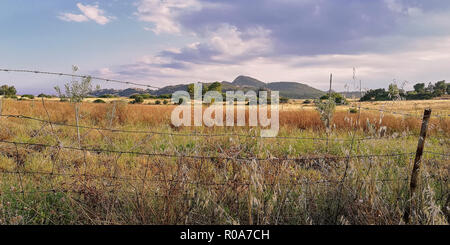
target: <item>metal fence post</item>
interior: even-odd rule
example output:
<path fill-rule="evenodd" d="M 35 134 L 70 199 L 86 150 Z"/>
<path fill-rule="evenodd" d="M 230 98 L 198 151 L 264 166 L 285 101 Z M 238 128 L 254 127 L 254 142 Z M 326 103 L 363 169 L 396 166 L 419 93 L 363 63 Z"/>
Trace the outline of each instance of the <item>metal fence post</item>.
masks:
<path fill-rule="evenodd" d="M 425 109 L 421 128 L 415 159 L 410 182 L 410 199 L 406 207 L 403 218 L 405 223 L 409 223 L 413 204 L 414 200 L 414 196 L 417 186 L 418 179 L 420 168 L 421 161 L 428 127 L 428 123 L 431 115 L 431 109 Z"/>

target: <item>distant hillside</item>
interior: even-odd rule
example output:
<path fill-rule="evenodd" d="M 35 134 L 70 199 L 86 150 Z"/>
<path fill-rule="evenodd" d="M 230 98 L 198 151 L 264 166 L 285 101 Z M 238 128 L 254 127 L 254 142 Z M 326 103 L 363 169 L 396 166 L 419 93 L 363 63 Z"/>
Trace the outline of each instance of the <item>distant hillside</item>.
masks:
<path fill-rule="evenodd" d="M 147 90 L 142 89 L 138 88 L 128 88 L 123 90 L 113 89 L 101 89 L 94 92 L 91 95 L 98 97 L 102 96 L 103 95 L 114 95 L 122 97 L 128 97 L 134 94 L 153 93 L 154 93 L 154 90 L 147 89 Z"/>
<path fill-rule="evenodd" d="M 254 87 L 258 88 L 262 87 L 266 87 L 267 84 L 263 82 L 253 78 L 246 76 L 239 76 L 231 83 L 235 86 L 242 87 Z"/>
<path fill-rule="evenodd" d="M 305 84 L 294 82 L 281 82 L 265 83 L 252 77 L 244 76 L 238 76 L 232 83 L 225 81 L 221 82 L 223 92 L 241 90 L 245 92 L 249 90 L 257 91 L 260 89 L 265 89 L 273 91 L 279 91 L 281 97 L 285 97 L 293 99 L 309 99 L 318 98 L 326 93 L 322 91 Z M 171 94 L 177 91 L 187 91 L 188 84 L 182 84 L 180 85 L 167 86 L 157 90 L 146 90 L 134 88 L 125 89 L 125 90 L 104 89 L 94 92 L 92 96 L 99 96 L 109 94 L 127 97 L 133 94 L 137 94 L 148 93 L 154 95 Z"/>
<path fill-rule="evenodd" d="M 273 91 L 278 91 L 280 92 L 280 96 L 295 99 L 305 99 L 316 98 L 321 96 L 325 94 L 326 93 L 322 91 L 309 86 L 305 84 L 293 82 L 276 82 L 272 83 L 268 83 L 266 87 Z"/>
<path fill-rule="evenodd" d="M 248 89 L 252 89 L 257 90 L 263 88 L 274 91 L 279 91 L 281 97 L 285 97 L 293 99 L 299 99 L 316 98 L 321 96 L 325 94 L 325 92 L 319 90 L 309 86 L 305 84 L 294 82 L 281 82 L 265 83 L 254 78 L 246 76 L 239 76 L 230 84 L 240 87 L 244 87 Z"/>

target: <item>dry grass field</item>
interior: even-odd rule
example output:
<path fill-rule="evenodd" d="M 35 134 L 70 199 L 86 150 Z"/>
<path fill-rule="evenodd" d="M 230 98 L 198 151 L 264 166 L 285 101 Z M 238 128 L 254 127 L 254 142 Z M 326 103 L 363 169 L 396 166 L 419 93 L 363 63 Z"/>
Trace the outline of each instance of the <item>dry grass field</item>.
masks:
<path fill-rule="evenodd" d="M 356 102 L 338 107 L 333 119 L 331 132 L 327 133 L 313 106 L 297 101 L 281 106 L 279 135 L 275 138 L 260 138 L 256 127 L 172 127 L 169 116 L 175 105 L 133 105 L 120 102 L 101 104 L 82 102 L 80 116 L 80 143 L 78 138 L 73 104 L 49 100 L 20 101 L 3 99 L 0 123 L 0 224 L 402 224 L 403 213 L 409 201 L 409 182 L 424 108 L 429 107 L 433 109 L 420 172 L 419 186 L 413 200 L 411 224 L 449 224 L 449 182 L 450 162 L 448 152 L 450 144 L 450 100 L 361 103 L 361 113 L 350 113 L 348 108 L 360 106 Z M 386 127 L 386 133 L 380 133 L 381 127 Z M 398 112 L 409 115 L 392 114 L 388 112 Z"/>

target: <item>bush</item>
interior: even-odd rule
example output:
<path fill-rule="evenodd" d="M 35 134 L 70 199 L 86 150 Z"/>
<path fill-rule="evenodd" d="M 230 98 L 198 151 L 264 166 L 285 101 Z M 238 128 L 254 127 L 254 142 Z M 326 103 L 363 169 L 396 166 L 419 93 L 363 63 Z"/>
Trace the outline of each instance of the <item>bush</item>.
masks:
<path fill-rule="evenodd" d="M 101 99 L 97 99 L 92 102 L 94 103 L 107 103 L 103 100 Z"/>
<path fill-rule="evenodd" d="M 150 99 L 155 97 L 153 96 L 152 95 L 148 93 L 144 93 L 144 94 L 139 95 L 145 99 Z"/>
<path fill-rule="evenodd" d="M 60 97 L 60 102 L 67 102 L 70 100 L 68 98 L 62 97 L 61 99 Z"/>
<path fill-rule="evenodd" d="M 156 105 L 160 105 L 161 103 L 161 101 L 160 100 L 156 100 L 155 103 Z"/>
<path fill-rule="evenodd" d="M 351 114 L 355 114 L 359 111 L 355 108 L 350 108 L 349 111 Z"/>
<path fill-rule="evenodd" d="M 35 97 L 35 96 L 30 94 L 26 94 L 21 96 L 23 98 L 34 99 Z"/>
<path fill-rule="evenodd" d="M 349 103 L 347 101 L 342 94 L 338 93 L 332 93 L 331 96 L 334 101 L 337 105 L 344 105 Z M 329 95 L 327 94 L 319 98 L 322 100 L 327 100 L 329 99 Z"/>
<path fill-rule="evenodd" d="M 131 99 L 135 99 L 141 95 L 139 94 L 132 94 L 132 95 L 128 97 Z"/>
<path fill-rule="evenodd" d="M 17 96 L 15 95 L 5 95 L 4 98 L 17 99 Z"/>
<path fill-rule="evenodd" d="M 308 100 L 304 100 L 303 103 L 304 104 L 310 104 L 313 102 L 311 100 L 307 99 Z"/>
<path fill-rule="evenodd" d="M 135 104 L 140 104 L 144 102 L 144 98 L 141 96 L 136 96 L 132 102 L 130 103 Z"/>
<path fill-rule="evenodd" d="M 100 98 L 114 98 L 119 97 L 117 95 L 107 94 L 103 94 L 105 95 L 101 95 Z"/>
<path fill-rule="evenodd" d="M 163 104 L 166 105 L 168 104 L 168 101 L 167 100 L 163 100 Z"/>
<path fill-rule="evenodd" d="M 44 94 L 42 93 L 37 96 L 39 98 L 52 98 L 52 96 L 50 95 Z"/>
<path fill-rule="evenodd" d="M 283 104 L 288 103 L 289 102 L 289 98 L 283 97 L 280 98 L 280 103 Z"/>

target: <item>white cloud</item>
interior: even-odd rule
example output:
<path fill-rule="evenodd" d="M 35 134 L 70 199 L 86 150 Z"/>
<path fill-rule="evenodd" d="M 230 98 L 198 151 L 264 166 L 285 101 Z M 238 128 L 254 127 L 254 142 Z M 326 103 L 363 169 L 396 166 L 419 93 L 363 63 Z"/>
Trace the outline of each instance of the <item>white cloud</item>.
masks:
<path fill-rule="evenodd" d="M 153 23 L 155 27 L 150 29 L 157 34 L 162 33 L 180 33 L 180 24 L 176 20 L 176 18 L 180 13 L 188 11 L 196 11 L 200 10 L 202 6 L 198 0 L 167 0 L 163 1 L 159 0 L 141 0 L 138 4 L 137 10 L 136 14 L 141 21 Z"/>
<path fill-rule="evenodd" d="M 387 6 L 390 10 L 394 12 L 401 13 L 403 12 L 404 8 L 402 4 L 402 3 L 397 0 L 384 0 Z"/>
<path fill-rule="evenodd" d="M 101 25 L 104 25 L 108 23 L 113 19 L 116 17 L 109 16 L 105 16 L 105 14 L 104 10 L 100 9 L 98 5 L 84 5 L 80 3 L 77 3 L 77 7 L 78 7 L 82 14 L 65 13 L 61 13 L 58 17 L 60 19 L 64 21 L 73 22 L 85 22 L 91 20 L 92 20 Z"/>
<path fill-rule="evenodd" d="M 212 58 L 219 60 L 224 60 L 242 55 L 249 56 L 261 54 L 270 51 L 271 43 L 269 36 L 271 32 L 260 27 L 253 29 L 248 30 L 244 33 L 238 30 L 235 26 L 224 24 L 214 32 L 209 34 L 209 39 L 207 43 L 212 49 L 219 52 L 220 54 Z M 243 35 L 250 36 L 245 40 L 243 39 Z"/>
<path fill-rule="evenodd" d="M 174 62 L 165 58 L 150 56 L 143 57 L 137 63 L 111 68 L 120 79 L 144 82 L 153 81 L 152 85 L 160 86 L 201 81 L 209 82 L 226 80 L 231 81 L 239 75 L 248 75 L 266 82 L 285 81 L 303 82 L 320 89 L 326 90 L 328 85 L 329 73 L 333 73 L 334 79 L 333 88 L 340 91 L 344 90 L 345 85 L 350 86 L 350 90 L 357 90 L 358 84 L 353 84 L 352 78 L 353 72 L 352 68 L 357 67 L 357 77 L 362 80 L 363 89 L 385 87 L 395 79 L 400 82 L 409 80 L 406 89 L 412 89 L 412 85 L 418 82 L 433 82 L 441 80 L 450 80 L 450 70 L 446 67 L 450 60 L 450 36 L 439 38 L 432 38 L 418 41 L 402 51 L 386 54 L 368 53 L 362 54 L 302 56 L 257 57 L 225 65 L 220 63 L 205 63 L 183 62 L 183 68 L 165 66 Z"/>
<path fill-rule="evenodd" d="M 85 22 L 89 20 L 86 16 L 82 15 L 80 15 L 69 13 L 63 13 L 57 18 L 61 18 L 59 19 L 70 22 Z"/>

